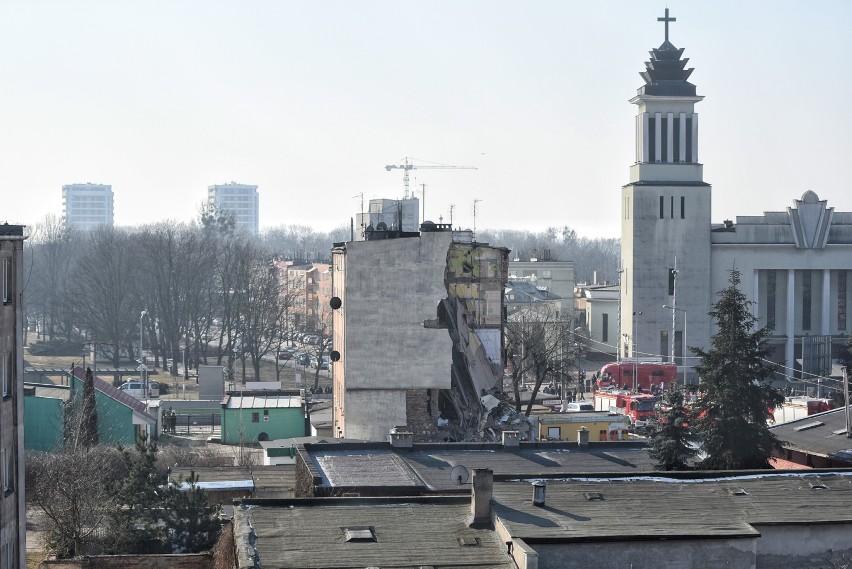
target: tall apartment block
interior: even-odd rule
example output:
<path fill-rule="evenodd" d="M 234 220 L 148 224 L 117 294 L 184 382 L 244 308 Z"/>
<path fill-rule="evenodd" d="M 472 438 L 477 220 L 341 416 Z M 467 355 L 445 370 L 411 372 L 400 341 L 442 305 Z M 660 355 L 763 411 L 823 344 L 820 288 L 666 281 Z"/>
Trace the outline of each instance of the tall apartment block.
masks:
<path fill-rule="evenodd" d="M 0 263 L 2 270 L 0 317 L 0 355 L 2 362 L 0 373 L 0 446 L 0 537 L 0 568 L 26 569 L 26 555 L 25 540 L 26 526 L 24 480 L 24 436 L 23 357 L 21 336 L 23 328 L 23 310 L 21 294 L 23 287 L 23 226 L 5 224 L 0 226 Z"/>
<path fill-rule="evenodd" d="M 63 217 L 66 227 L 85 230 L 89 230 L 104 226 L 112 227 L 114 214 L 113 191 L 111 185 L 86 183 L 84 184 L 71 184 L 62 186 L 63 210 Z"/>
<path fill-rule="evenodd" d="M 236 229 L 245 231 L 253 235 L 259 235 L 259 196 L 256 185 L 248 185 L 231 182 L 227 184 L 212 185 L 208 187 L 208 203 L 213 206 L 219 212 L 229 212 L 233 214 L 236 222 Z"/>

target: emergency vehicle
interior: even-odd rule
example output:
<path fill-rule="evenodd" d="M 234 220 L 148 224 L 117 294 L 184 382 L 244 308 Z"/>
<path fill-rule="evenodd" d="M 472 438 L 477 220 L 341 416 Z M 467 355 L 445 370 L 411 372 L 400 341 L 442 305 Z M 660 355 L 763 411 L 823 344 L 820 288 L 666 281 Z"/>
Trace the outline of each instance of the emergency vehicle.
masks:
<path fill-rule="evenodd" d="M 632 393 L 624 391 L 614 391 L 610 392 L 596 391 L 594 399 L 595 411 L 607 411 L 624 415 L 630 420 L 631 426 L 634 430 L 644 430 L 656 423 L 659 416 L 657 405 L 659 398 L 645 393 Z"/>
<path fill-rule="evenodd" d="M 629 389 L 641 389 L 648 392 L 654 389 L 666 390 L 672 383 L 676 383 L 678 379 L 678 367 L 675 363 L 622 361 L 604 365 L 600 370 L 597 382 L 599 389 L 606 389 L 611 387 Z M 636 385 L 633 379 L 634 370 L 636 370 Z"/>

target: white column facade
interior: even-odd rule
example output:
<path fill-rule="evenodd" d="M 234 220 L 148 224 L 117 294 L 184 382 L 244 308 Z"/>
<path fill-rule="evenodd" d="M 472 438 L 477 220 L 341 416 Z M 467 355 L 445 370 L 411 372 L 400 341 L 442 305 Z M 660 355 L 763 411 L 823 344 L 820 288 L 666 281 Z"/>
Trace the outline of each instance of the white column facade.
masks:
<path fill-rule="evenodd" d="M 674 113 L 670 112 L 667 115 L 667 138 L 666 161 L 670 163 L 674 161 L 674 139 L 673 135 L 674 129 Z"/>
<path fill-rule="evenodd" d="M 698 114 L 693 112 L 692 119 L 692 163 L 698 163 Z"/>
<path fill-rule="evenodd" d="M 785 365 L 787 366 L 786 375 L 792 376 L 794 369 L 795 325 L 795 269 L 788 269 L 787 274 L 786 325 L 786 338 Z"/>
<path fill-rule="evenodd" d="M 821 319 L 821 335 L 830 335 L 830 302 L 831 298 L 830 293 L 830 269 L 823 269 L 822 274 L 823 279 L 822 286 Z"/>
<path fill-rule="evenodd" d="M 655 116 L 655 162 L 661 162 L 661 151 L 662 153 L 661 143 L 662 135 L 661 137 L 662 127 L 662 114 L 656 111 Z"/>

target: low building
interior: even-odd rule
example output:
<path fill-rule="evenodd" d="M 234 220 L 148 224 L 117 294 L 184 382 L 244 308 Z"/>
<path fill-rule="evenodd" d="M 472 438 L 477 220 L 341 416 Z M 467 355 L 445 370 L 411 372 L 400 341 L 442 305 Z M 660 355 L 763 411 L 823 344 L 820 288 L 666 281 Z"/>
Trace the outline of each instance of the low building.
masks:
<path fill-rule="evenodd" d="M 620 318 L 619 301 L 619 286 L 615 284 L 592 285 L 578 284 L 575 289 L 575 297 L 578 320 L 588 331 L 588 358 L 598 355 L 607 356 L 602 359 L 610 359 L 618 355 L 619 351 Z"/>
<path fill-rule="evenodd" d="M 239 445 L 284 438 L 305 436 L 311 430 L 303 396 L 287 391 L 276 392 L 268 390 L 256 391 L 228 392 L 221 403 L 222 410 L 221 423 L 221 444 Z"/>
<path fill-rule="evenodd" d="M 602 442 L 628 440 L 629 422 L 625 422 L 625 416 L 604 411 L 600 412 L 584 412 L 554 413 L 538 415 L 538 439 L 552 441 L 577 441 L 581 431 L 585 430 L 588 434 L 588 442 Z"/>
<path fill-rule="evenodd" d="M 846 408 L 841 408 L 811 415 L 770 427 L 770 431 L 782 441 L 782 449 L 776 453 L 776 457 L 784 467 L 825 468 L 852 467 L 852 439 L 848 435 L 846 425 Z"/>

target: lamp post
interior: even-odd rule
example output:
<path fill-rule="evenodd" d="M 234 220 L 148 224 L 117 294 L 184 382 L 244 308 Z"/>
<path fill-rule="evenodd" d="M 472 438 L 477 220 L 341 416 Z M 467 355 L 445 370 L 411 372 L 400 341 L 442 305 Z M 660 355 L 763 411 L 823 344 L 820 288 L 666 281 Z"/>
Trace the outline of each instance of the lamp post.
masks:
<path fill-rule="evenodd" d="M 675 328 L 674 321 L 676 312 L 683 312 L 683 333 L 681 349 L 681 362 L 683 373 L 683 384 L 686 388 L 686 364 L 685 359 L 687 315 L 687 310 L 682 308 L 678 308 L 675 306 L 663 305 L 663 308 L 671 309 L 673 316 L 672 339 L 672 360 L 674 363 L 674 356 L 675 352 L 674 348 Z"/>
<path fill-rule="evenodd" d="M 641 311 L 633 311 L 633 325 L 632 329 L 633 337 L 633 362 L 634 366 L 633 381 L 633 390 L 635 393 L 637 386 L 638 362 L 638 343 L 637 324 L 638 316 L 640 316 L 644 313 Z"/>
<path fill-rule="evenodd" d="M 139 362 L 140 364 L 139 369 L 142 381 L 143 393 L 147 398 L 148 389 L 147 380 L 147 369 L 143 352 L 143 320 L 148 311 L 142 310 L 140 314 L 140 340 L 139 345 L 140 353 Z"/>

